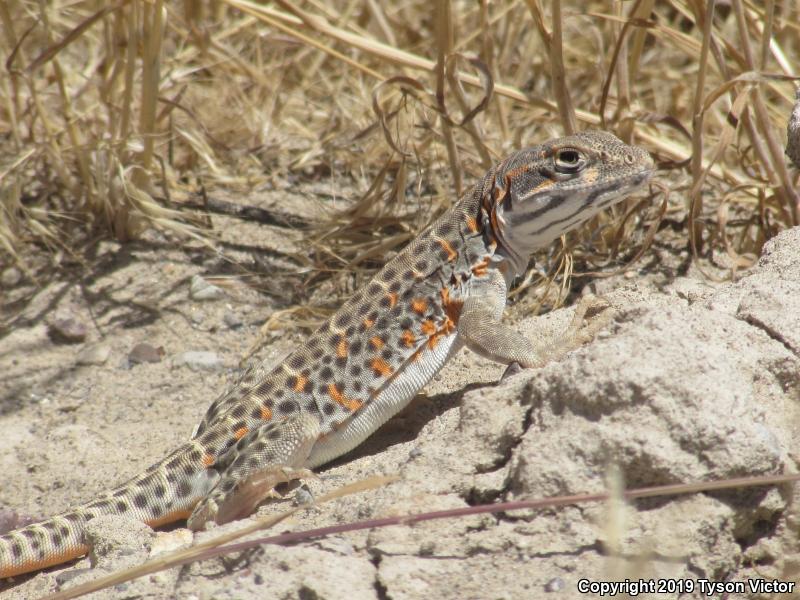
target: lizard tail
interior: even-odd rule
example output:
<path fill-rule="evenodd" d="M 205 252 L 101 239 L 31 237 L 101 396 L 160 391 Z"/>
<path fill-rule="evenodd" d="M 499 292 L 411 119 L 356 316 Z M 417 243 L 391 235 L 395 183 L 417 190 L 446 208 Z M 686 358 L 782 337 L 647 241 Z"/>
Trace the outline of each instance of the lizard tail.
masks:
<path fill-rule="evenodd" d="M 182 445 L 168 456 L 125 483 L 104 493 L 97 499 L 66 512 L 0 536 L 0 579 L 26 573 L 69 561 L 86 554 L 90 548 L 85 535 L 86 525 L 91 519 L 103 515 L 118 515 L 129 516 L 154 527 L 187 518 L 193 508 L 213 487 L 218 476 L 214 470 L 208 468 L 209 459 L 194 440 Z"/>

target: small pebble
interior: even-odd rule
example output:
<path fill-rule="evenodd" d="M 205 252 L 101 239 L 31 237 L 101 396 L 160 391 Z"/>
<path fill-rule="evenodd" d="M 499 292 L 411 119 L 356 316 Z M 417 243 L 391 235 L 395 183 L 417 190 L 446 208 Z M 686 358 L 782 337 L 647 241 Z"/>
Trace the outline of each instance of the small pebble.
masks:
<path fill-rule="evenodd" d="M 160 347 L 156 348 L 149 344 L 143 342 L 135 345 L 130 352 L 127 359 L 133 364 L 148 363 L 155 363 L 160 362 L 165 354 L 164 348 Z"/>
<path fill-rule="evenodd" d="M 304 487 L 299 487 L 295 492 L 294 497 L 294 501 L 295 505 L 300 506 L 304 506 L 309 505 L 314 503 L 314 499 L 313 495 L 310 490 Z"/>
<path fill-rule="evenodd" d="M 547 582 L 544 587 L 546 592 L 557 592 L 562 591 L 565 587 L 565 583 L 563 579 L 559 577 L 555 577 Z"/>
<path fill-rule="evenodd" d="M 149 555 L 150 558 L 160 554 L 177 550 L 191 545 L 193 538 L 192 534 L 188 529 L 180 528 L 173 531 L 165 532 L 157 532 L 152 544 Z"/>
<path fill-rule="evenodd" d="M 227 326 L 231 329 L 236 329 L 242 326 L 243 322 L 241 318 L 233 311 L 226 311 L 223 316 L 223 320 Z"/>
<path fill-rule="evenodd" d="M 195 300 L 215 300 L 224 297 L 224 291 L 220 288 L 210 283 L 201 276 L 199 275 L 194 275 L 191 280 L 190 287 L 190 297 Z"/>
<path fill-rule="evenodd" d="M 223 361 L 216 353 L 205 351 L 187 351 L 176 356 L 172 365 L 179 366 L 186 366 L 195 371 L 201 370 L 216 371 L 223 369 L 224 365 Z"/>
<path fill-rule="evenodd" d="M 15 286 L 20 282 L 22 278 L 22 274 L 18 268 L 12 266 L 5 269 L 0 276 L 0 284 L 5 288 L 11 288 Z"/>
<path fill-rule="evenodd" d="M 56 318 L 49 326 L 48 332 L 50 337 L 54 342 L 70 344 L 79 343 L 85 340 L 87 333 L 87 328 L 82 322 L 72 317 L 63 317 L 61 318 Z"/>
<path fill-rule="evenodd" d="M 76 360 L 77 364 L 84 365 L 102 365 L 107 361 L 110 355 L 110 348 L 108 345 L 101 343 L 90 344 L 82 348 L 78 353 Z"/>

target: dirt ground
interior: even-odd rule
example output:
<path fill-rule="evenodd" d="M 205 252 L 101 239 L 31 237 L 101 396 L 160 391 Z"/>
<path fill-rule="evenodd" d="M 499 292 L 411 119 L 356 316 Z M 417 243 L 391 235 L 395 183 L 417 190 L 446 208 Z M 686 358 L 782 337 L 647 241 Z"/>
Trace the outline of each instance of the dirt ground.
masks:
<path fill-rule="evenodd" d="M 614 471 L 627 488 L 795 471 L 800 439 L 800 230 L 791 230 L 770 242 L 762 262 L 738 282 L 714 286 L 696 275 L 680 276 L 657 259 L 645 260 L 640 271 L 588 285 L 614 305 L 617 316 L 593 343 L 542 369 L 523 373 L 497 384 L 503 369 L 463 350 L 409 406 L 357 450 L 321 471 L 322 480 L 307 483 L 314 496 L 374 474 L 399 475 L 401 481 L 305 511 L 278 526 L 274 533 L 392 515 L 507 500 L 604 491 Z M 90 267 L 70 266 L 37 292 L 12 331 L 0 341 L 0 508 L 6 524 L 51 515 L 83 501 L 153 463 L 190 434 L 212 400 L 230 381 L 268 316 L 286 307 L 285 283 L 260 293 L 245 285 L 229 263 L 199 246 L 183 248 L 154 234 L 148 240 L 128 245 L 101 243 Z M 796 501 L 790 488 L 764 487 L 746 490 L 669 496 L 645 501 L 579 504 L 544 510 L 476 516 L 336 535 L 290 547 L 266 546 L 262 550 L 175 568 L 97 593 L 95 598 L 366 598 L 384 600 L 428 598 L 575 598 L 597 596 L 578 587 L 603 582 L 652 581 L 664 591 L 639 597 L 668 598 L 706 596 L 703 585 L 746 584 L 758 578 L 797 582 Z M 92 557 L 0 584 L 2 599 L 33 599 L 144 560 L 166 546 L 190 542 L 192 535 L 180 527 L 156 533 L 123 520 L 105 519 L 92 534 L 108 542 Z M 226 253 L 243 258 L 259 252 L 273 261 L 271 268 L 292 268 L 276 254 L 299 240 L 287 231 L 216 218 Z M 513 314 L 526 335 L 554 335 L 570 322 L 569 307 L 535 319 Z M 273 364 L 303 338 L 300 331 L 272 331 L 258 357 Z M 219 299 L 199 300 L 191 295 L 192 276 L 200 274 L 224 290 Z M 67 344 L 55 339 L 53 323 L 85 327 L 85 341 Z M 291 498 L 259 509 L 261 516 L 292 506 Z M 153 347 L 134 351 L 157 362 L 132 362 L 132 350 L 143 342 Z M 193 536 L 196 540 L 239 527 L 247 520 Z M 748 591 L 725 597 L 788 597 Z M 25 281 L 6 293 L 23 294 Z"/>

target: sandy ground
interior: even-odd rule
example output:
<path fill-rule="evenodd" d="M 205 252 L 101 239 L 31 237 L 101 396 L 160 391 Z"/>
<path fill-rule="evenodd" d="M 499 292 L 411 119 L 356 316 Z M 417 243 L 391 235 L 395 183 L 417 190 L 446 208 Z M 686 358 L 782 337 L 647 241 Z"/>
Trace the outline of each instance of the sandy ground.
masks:
<path fill-rule="evenodd" d="M 496 383 L 504 368 L 462 351 L 406 409 L 354 452 L 322 471 L 322 480 L 308 483 L 314 497 L 370 475 L 400 475 L 400 482 L 318 506 L 280 524 L 274 532 L 303 529 L 384 516 L 508 500 L 604 491 L 613 471 L 628 488 L 795 471 L 800 415 L 800 233 L 797 229 L 771 242 L 760 265 L 739 282 L 717 286 L 663 272 L 593 284 L 616 307 L 616 317 L 595 341 L 557 363 Z M 55 514 L 140 471 L 188 436 L 210 403 L 232 377 L 268 314 L 285 307 L 278 289 L 260 293 L 241 285 L 219 257 L 199 250 L 193 252 L 156 239 L 130 245 L 102 244 L 92 268 L 66 271 L 38 292 L 11 333 L 0 340 L 0 509 L 6 522 Z M 367 598 L 381 600 L 428 598 L 581 598 L 580 582 L 651 580 L 664 591 L 638 597 L 675 598 L 680 585 L 689 599 L 702 597 L 703 581 L 746 583 L 756 577 L 796 582 L 798 561 L 792 489 L 763 487 L 753 490 L 672 496 L 632 503 L 574 504 L 560 508 L 476 516 L 336 535 L 290 547 L 275 546 L 176 568 L 96 593 L 96 598 Z M 192 534 L 180 527 L 156 533 L 118 518 L 97 525 L 96 556 L 0 584 L 2 599 L 33 599 L 142 561 L 171 545 L 191 542 Z M 227 223 L 221 228 L 226 245 L 246 239 L 266 255 L 287 241 L 251 224 Z M 553 335 L 569 322 L 571 308 L 517 323 L 528 336 Z M 221 299 L 200 301 L 189 296 L 192 275 L 220 275 Z M 86 326 L 86 340 L 72 345 L 53 341 L 51 324 L 61 318 Z M 278 361 L 303 336 L 278 331 L 258 356 L 268 362 Z M 180 361 L 187 351 L 212 352 L 217 360 L 210 368 L 194 370 Z M 140 342 L 152 345 L 161 360 L 132 364 L 130 353 Z M 291 499 L 260 508 L 261 516 L 292 506 Z M 242 526 L 247 520 L 193 536 L 197 540 Z M 747 592 L 726 597 L 780 597 Z"/>

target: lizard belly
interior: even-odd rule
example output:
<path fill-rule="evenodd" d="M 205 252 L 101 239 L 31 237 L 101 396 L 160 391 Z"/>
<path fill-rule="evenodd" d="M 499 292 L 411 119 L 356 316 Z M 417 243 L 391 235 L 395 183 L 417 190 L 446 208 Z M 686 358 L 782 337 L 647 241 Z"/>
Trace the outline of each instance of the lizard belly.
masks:
<path fill-rule="evenodd" d="M 417 355 L 407 360 L 403 365 L 369 402 L 350 418 L 321 436 L 314 446 L 309 457 L 307 467 L 314 468 L 324 464 L 348 452 L 359 445 L 382 425 L 406 406 L 416 394 L 444 365 L 463 345 L 456 332 L 449 335 L 440 337 L 434 348 L 427 347 Z"/>

